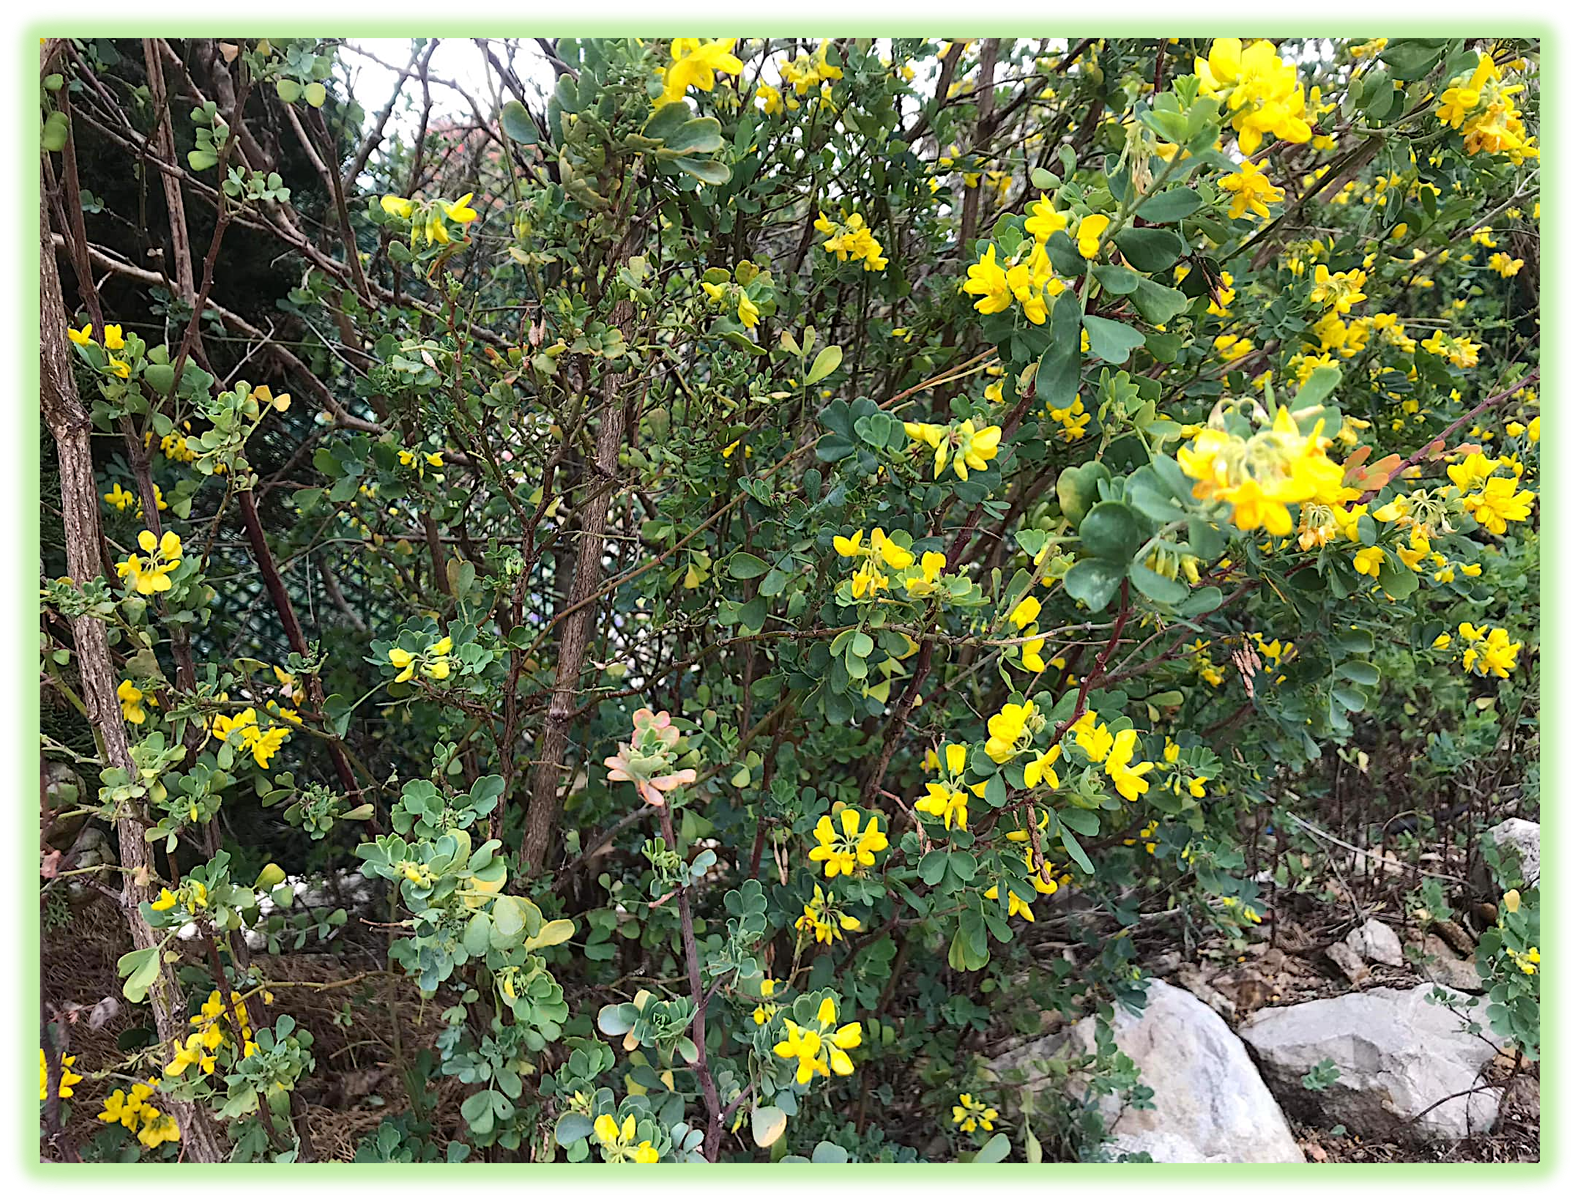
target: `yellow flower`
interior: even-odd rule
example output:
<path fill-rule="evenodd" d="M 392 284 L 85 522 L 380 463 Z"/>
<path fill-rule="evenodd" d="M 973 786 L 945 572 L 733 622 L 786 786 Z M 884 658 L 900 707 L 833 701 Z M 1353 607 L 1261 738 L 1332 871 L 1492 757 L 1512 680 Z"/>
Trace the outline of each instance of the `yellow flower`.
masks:
<path fill-rule="evenodd" d="M 1026 596 L 1012 610 L 1009 615 L 1009 619 L 1017 628 L 1022 629 L 1034 622 L 1041 610 L 1041 602 L 1033 596 Z"/>
<path fill-rule="evenodd" d="M 1059 743 L 1040 753 L 1024 767 L 1024 784 L 1028 789 L 1042 782 L 1049 788 L 1054 790 L 1060 787 L 1060 781 L 1052 766 L 1061 756 L 1061 747 Z"/>
<path fill-rule="evenodd" d="M 121 324 L 106 324 L 104 331 L 103 344 L 107 350 L 119 350 L 125 348 L 125 344 Z"/>
<path fill-rule="evenodd" d="M 1052 234 L 1066 229 L 1068 224 L 1068 214 L 1057 211 L 1053 202 L 1042 192 L 1039 198 L 1032 206 L 1030 215 L 1025 222 L 1025 230 L 1040 243 L 1046 241 Z"/>
<path fill-rule="evenodd" d="M 71 1071 L 70 1067 L 77 1061 L 77 1056 L 62 1056 L 60 1060 L 60 1076 L 58 1096 L 63 1099 L 74 1095 L 73 1084 L 82 1081 L 83 1077 Z M 44 1050 L 40 1047 L 40 1101 L 48 1099 L 48 1079 L 47 1058 Z"/>
<path fill-rule="evenodd" d="M 168 1076 L 181 1076 L 188 1066 L 197 1065 L 203 1074 L 212 1074 L 217 1064 L 216 1056 L 207 1052 L 200 1034 L 193 1034 L 188 1037 L 184 1046 L 178 1048 L 175 1056 L 163 1071 Z"/>
<path fill-rule="evenodd" d="M 1522 522 L 1528 519 L 1535 496 L 1530 490 L 1517 491 L 1517 479 L 1502 476 L 1486 479 L 1480 492 L 1463 496 L 1462 502 L 1464 509 L 1492 534 L 1503 535 L 1507 532 L 1507 522 Z"/>
<path fill-rule="evenodd" d="M 1378 579 L 1379 570 L 1385 559 L 1384 551 L 1379 546 L 1362 548 L 1353 556 L 1353 564 L 1355 568 L 1361 575 L 1366 575 Z"/>
<path fill-rule="evenodd" d="M 1126 800 L 1136 801 L 1138 796 L 1148 791 L 1150 785 L 1142 777 L 1153 769 L 1155 764 L 1147 761 L 1130 765 L 1130 760 L 1135 750 L 1137 735 L 1134 729 L 1125 729 L 1115 735 L 1105 766 L 1106 773 L 1111 777 L 1117 790 Z"/>
<path fill-rule="evenodd" d="M 84 325 L 81 330 L 74 329 L 67 325 L 67 336 L 73 343 L 83 346 L 89 345 L 93 340 L 93 327 L 91 323 Z"/>
<path fill-rule="evenodd" d="M 469 205 L 475 193 L 468 193 L 452 203 L 440 201 L 440 205 L 449 219 L 461 224 L 467 224 L 478 219 L 479 213 Z"/>
<path fill-rule="evenodd" d="M 143 705 L 145 694 L 129 680 L 123 680 L 117 687 L 117 697 L 120 703 L 124 720 L 131 724 L 140 725 L 144 723 L 147 715 Z M 149 703 L 153 702 L 149 696 Z"/>
<path fill-rule="evenodd" d="M 380 202 L 383 209 L 389 215 L 408 220 L 414 211 L 414 205 L 411 200 L 394 195 L 383 195 Z"/>
<path fill-rule="evenodd" d="M 839 826 L 835 826 L 831 816 L 823 814 L 813 831 L 819 844 L 809 852 L 810 861 L 823 863 L 826 877 L 830 879 L 842 874 L 852 876 L 860 869 L 874 865 L 876 853 L 888 848 L 888 838 L 878 827 L 878 818 L 873 814 L 863 830 L 860 826 L 861 810 L 847 806 L 839 814 Z"/>
<path fill-rule="evenodd" d="M 1361 290 L 1366 281 L 1366 274 L 1360 270 L 1332 273 L 1324 264 L 1320 264 L 1315 271 L 1315 284 L 1310 293 L 1311 302 L 1324 305 L 1336 312 L 1345 315 L 1349 313 L 1352 306 L 1366 299 L 1367 295 Z"/>
<path fill-rule="evenodd" d="M 1019 749 L 1019 745 L 1029 731 L 1028 726 L 1031 719 L 1039 716 L 1033 700 L 1021 704 L 1006 703 L 1000 711 L 988 720 L 988 738 L 985 749 L 990 758 L 1000 764 L 1015 756 Z"/>
<path fill-rule="evenodd" d="M 129 580 L 139 594 L 152 595 L 170 590 L 173 585 L 168 577 L 181 562 L 182 546 L 179 537 L 172 531 L 167 531 L 158 539 L 151 531 L 145 530 L 139 534 L 138 543 L 147 558 L 134 554 L 117 564 L 117 573 L 120 578 Z"/>
<path fill-rule="evenodd" d="M 1494 675 L 1502 679 L 1509 678 L 1509 672 L 1516 667 L 1518 654 L 1522 646 L 1520 642 L 1510 643 L 1508 630 L 1496 628 L 1489 631 L 1488 636 L 1482 636 L 1482 629 L 1472 632 L 1480 636 L 1467 639 L 1474 643 L 1464 652 L 1463 663 L 1464 670 L 1472 671 L 1480 675 Z M 1461 628 L 1472 629 L 1465 625 Z"/>
<path fill-rule="evenodd" d="M 1232 196 L 1228 214 L 1230 218 L 1239 218 L 1249 211 L 1262 218 L 1268 218 L 1270 214 L 1266 204 L 1280 202 L 1284 197 L 1284 190 L 1272 184 L 1264 174 L 1262 165 L 1244 160 L 1237 173 L 1224 175 L 1218 182 L 1219 188 Z"/>
<path fill-rule="evenodd" d="M 837 1006 L 830 996 L 821 1002 L 816 1017 L 818 1028 L 802 1027 L 788 1019 L 783 1020 L 787 1036 L 772 1047 L 779 1058 L 797 1060 L 796 1080 L 800 1085 L 808 1084 L 817 1074 L 830 1079 L 833 1074 L 846 1076 L 852 1074 L 854 1066 L 846 1051 L 861 1045 L 862 1033 L 858 1023 L 849 1023 L 837 1028 Z"/>
<path fill-rule="evenodd" d="M 972 1133 L 977 1128 L 990 1133 L 994 1128 L 994 1123 L 998 1118 L 997 1110 L 975 1100 L 971 1094 L 965 1093 L 959 1095 L 959 1102 L 952 1110 L 953 1123 L 964 1133 Z"/>
<path fill-rule="evenodd" d="M 1014 916 L 1022 916 L 1026 921 L 1031 922 L 1035 920 L 1031 906 L 1016 893 L 1010 889 L 1008 896 L 1008 914 L 1010 918 Z M 999 886 L 994 884 L 983 893 L 986 899 L 996 900 L 1000 898 Z"/>
<path fill-rule="evenodd" d="M 795 927 L 802 932 L 809 930 L 813 932 L 815 941 L 831 945 L 834 940 L 842 940 L 844 931 L 859 930 L 860 920 L 844 913 L 833 904 L 817 883 L 814 887 L 812 900 L 804 905 L 802 916 L 796 919 Z"/>
<path fill-rule="evenodd" d="M 123 490 L 117 482 L 112 488 L 112 492 L 104 494 L 103 499 L 119 511 L 124 511 L 139 502 L 135 492 Z"/>
<path fill-rule="evenodd" d="M 388 652 L 388 657 L 391 664 L 399 670 L 395 682 L 407 682 L 412 678 L 415 672 L 415 655 L 410 652 L 393 646 Z"/>
<path fill-rule="evenodd" d="M 1110 218 L 1100 214 L 1091 214 L 1081 220 L 1077 230 L 1077 247 L 1080 255 L 1086 259 L 1094 259 L 1098 251 L 1101 237 L 1110 223 Z"/>
<path fill-rule="evenodd" d="M 1104 722 L 1100 722 L 1094 713 L 1086 711 L 1071 728 L 1076 744 L 1092 763 L 1103 763 L 1110 753 L 1114 742 L 1113 736 Z"/>

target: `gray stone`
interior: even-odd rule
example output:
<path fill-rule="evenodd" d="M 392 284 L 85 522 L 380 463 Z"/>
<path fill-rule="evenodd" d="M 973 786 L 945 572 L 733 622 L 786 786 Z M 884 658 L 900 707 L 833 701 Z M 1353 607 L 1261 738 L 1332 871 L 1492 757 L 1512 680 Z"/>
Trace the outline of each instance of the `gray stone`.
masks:
<path fill-rule="evenodd" d="M 1116 1046 L 1138 1066 L 1142 1083 L 1154 1090 L 1154 1110 L 1121 1110 L 1117 1096 L 1105 1097 L 1101 1103 L 1119 1153 L 1147 1152 L 1158 1162 L 1305 1162 L 1303 1153 L 1292 1136 L 1282 1112 L 1255 1069 L 1242 1043 L 1210 1008 L 1184 990 L 1152 980 L 1144 1013 L 1136 1017 L 1120 1008 L 1112 1023 Z M 1088 1017 L 1073 1028 L 1070 1035 L 1084 1053 L 1094 1051 L 1094 1020 Z"/>
<path fill-rule="evenodd" d="M 1400 940 L 1390 926 L 1372 917 L 1361 926 L 1351 931 L 1346 939 L 1346 945 L 1367 961 L 1400 968 L 1406 964 Z"/>
<path fill-rule="evenodd" d="M 1422 947 L 1424 956 L 1423 971 L 1432 982 L 1463 992 L 1476 994 L 1484 992 L 1484 984 L 1473 961 L 1462 958 L 1438 936 L 1432 933 L 1423 938 Z"/>
<path fill-rule="evenodd" d="M 1524 882 L 1531 887 L 1539 883 L 1540 857 L 1540 828 L 1538 823 L 1518 818 L 1513 818 L 1504 821 L 1490 829 L 1486 835 L 1503 853 L 1509 851 L 1521 865 L 1521 874 Z"/>
<path fill-rule="evenodd" d="M 1339 1122 L 1365 1138 L 1448 1140 L 1488 1131 L 1494 1126 L 1501 1089 L 1489 1088 L 1458 1096 L 1480 1086 L 1482 1069 L 1496 1057 L 1493 1045 L 1466 1030 L 1463 1018 L 1447 1006 L 1428 1003 L 1434 985 L 1423 984 L 1411 989 L 1380 988 L 1258 1012 L 1238 1028 L 1258 1061 L 1265 1080 L 1289 1109 L 1326 1128 Z M 1318 1093 L 1302 1086 L 1302 1078 L 1327 1057 L 1340 1072 L 1337 1081 Z M 1469 998 L 1451 993 L 1460 1008 Z"/>
<path fill-rule="evenodd" d="M 1370 970 L 1360 955 L 1345 942 L 1336 942 L 1327 947 L 1325 953 L 1327 957 L 1355 987 L 1360 986 L 1370 978 Z"/>

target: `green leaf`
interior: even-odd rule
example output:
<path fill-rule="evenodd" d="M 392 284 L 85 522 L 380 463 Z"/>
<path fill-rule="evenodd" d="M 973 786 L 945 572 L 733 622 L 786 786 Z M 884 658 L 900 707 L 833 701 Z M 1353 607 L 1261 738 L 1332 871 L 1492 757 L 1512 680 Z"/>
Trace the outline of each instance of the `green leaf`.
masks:
<path fill-rule="evenodd" d="M 726 184 L 731 180 L 732 172 L 728 166 L 715 160 L 682 157 L 674 161 L 677 167 L 704 183 L 718 186 Z"/>
<path fill-rule="evenodd" d="M 1180 604 L 1188 599 L 1189 591 L 1187 585 L 1176 580 L 1167 578 L 1141 563 L 1133 563 L 1130 568 L 1129 577 L 1137 588 L 1145 595 L 1156 602 L 1172 606 Z"/>
<path fill-rule="evenodd" d="M 751 1125 L 753 1138 L 758 1147 L 765 1148 L 769 1147 L 781 1137 L 786 1130 L 787 1114 L 781 1109 L 772 1105 L 751 1108 Z"/>
<path fill-rule="evenodd" d="M 1335 390 L 1341 381 L 1341 370 L 1335 367 L 1321 367 L 1314 370 L 1295 395 L 1291 408 L 1296 409 L 1322 404 Z"/>
<path fill-rule="evenodd" d="M 1065 468 L 1058 477 L 1056 491 L 1059 505 L 1064 515 L 1077 527 L 1099 497 L 1098 486 L 1099 482 L 1110 478 L 1110 470 L 1100 461 L 1093 459 L 1078 466 Z"/>
<path fill-rule="evenodd" d="M 998 1132 L 973 1156 L 972 1162 L 976 1164 L 989 1164 L 1003 1162 L 1011 1151 L 1011 1143 L 1005 1134 Z"/>
<path fill-rule="evenodd" d="M 326 102 L 327 94 L 325 86 L 317 81 L 307 84 L 303 91 L 303 96 L 308 104 L 314 108 L 322 108 Z"/>
<path fill-rule="evenodd" d="M 117 972 L 126 978 L 122 988 L 123 994 L 127 1000 L 136 1003 L 143 1000 L 159 973 L 161 947 L 156 946 L 125 953 L 117 961 Z"/>
<path fill-rule="evenodd" d="M 1342 676 L 1356 683 L 1367 686 L 1371 686 L 1379 682 L 1381 672 L 1371 663 L 1360 660 L 1353 660 L 1341 664 L 1337 669 Z"/>
<path fill-rule="evenodd" d="M 663 137 L 664 149 L 682 155 L 692 155 L 709 154 L 723 146 L 720 123 L 714 117 L 699 117 L 684 122 L 671 134 Z"/>
<path fill-rule="evenodd" d="M 1090 334 L 1090 352 L 1105 361 L 1115 364 L 1125 363 L 1133 351 L 1144 343 L 1144 335 L 1124 323 L 1094 316 L 1086 316 L 1083 320 L 1084 327 Z"/>
<path fill-rule="evenodd" d="M 466 950 L 474 957 L 479 957 L 485 954 L 489 945 L 492 929 L 492 923 L 486 912 L 477 912 L 466 925 L 462 941 Z"/>
<path fill-rule="evenodd" d="M 1079 526 L 1079 537 L 1086 551 L 1095 556 L 1116 563 L 1126 564 L 1144 540 L 1144 534 L 1137 515 L 1128 505 L 1120 501 L 1103 501 L 1092 507 Z"/>
<path fill-rule="evenodd" d="M 1060 824 L 1059 832 L 1062 843 L 1072 859 L 1087 873 L 1094 873 L 1094 867 L 1084 850 L 1066 824 Z"/>
<path fill-rule="evenodd" d="M 536 145 L 540 139 L 540 134 L 534 122 L 523 104 L 515 100 L 510 100 L 501 107 L 500 114 L 500 124 L 505 134 L 510 140 L 525 145 Z"/>
<path fill-rule="evenodd" d="M 806 376 L 806 384 L 815 384 L 837 370 L 843 358 L 841 347 L 830 345 L 823 348 L 818 354 Z"/>
<path fill-rule="evenodd" d="M 1096 558 L 1087 558 L 1073 564 L 1063 579 L 1064 588 L 1070 596 L 1086 605 L 1092 613 L 1103 609 L 1117 590 L 1124 576 L 1123 565 Z"/>
<path fill-rule="evenodd" d="M 301 85 L 294 79 L 282 78 L 276 81 L 275 88 L 278 98 L 286 104 L 292 104 L 301 98 L 302 92 Z"/>
<path fill-rule="evenodd" d="M 1190 301 L 1182 292 L 1144 277 L 1139 277 L 1137 286 L 1130 301 L 1146 321 L 1154 325 L 1164 325 L 1188 308 Z"/>
<path fill-rule="evenodd" d="M 173 389 L 176 382 L 173 367 L 165 364 L 149 363 L 144 367 L 143 378 L 150 388 L 160 395 L 168 395 Z"/>
<path fill-rule="evenodd" d="M 528 937 L 523 946 L 524 950 L 532 952 L 567 942 L 574 934 L 575 926 L 572 920 L 562 918 L 546 922 L 537 934 Z"/>
<path fill-rule="evenodd" d="M 729 558 L 728 571 L 730 577 L 739 580 L 747 580 L 757 578 L 765 574 L 771 569 L 770 565 L 758 557 L 745 551 L 737 551 Z"/>
<path fill-rule="evenodd" d="M 576 1141 L 590 1136 L 594 1128 L 592 1120 L 583 1114 L 574 1112 L 565 1112 L 555 1124 L 554 1137 L 558 1145 L 567 1147 Z"/>
<path fill-rule="evenodd" d="M 1147 221 L 1158 224 L 1173 223 L 1193 213 L 1201 204 L 1200 196 L 1195 190 L 1185 187 L 1179 187 L 1162 192 L 1148 198 L 1137 209 L 1138 215 Z"/>
<path fill-rule="evenodd" d="M 64 149 L 69 133 L 69 121 L 63 112 L 54 111 L 45 120 L 41 135 L 41 147 L 48 152 L 58 152 Z"/>
<path fill-rule="evenodd" d="M 1178 259 L 1182 246 L 1175 231 L 1152 228 L 1128 228 L 1116 234 L 1114 240 L 1125 260 L 1136 269 L 1150 275 L 1167 269 Z"/>
<path fill-rule="evenodd" d="M 519 939 L 524 932 L 526 923 L 524 910 L 519 900 L 513 896 L 501 895 L 495 900 L 492 907 L 493 928 L 496 939 L 507 945 Z"/>
<path fill-rule="evenodd" d="M 1051 323 L 1051 344 L 1040 359 L 1036 374 L 1036 398 L 1053 408 L 1064 408 L 1071 405 L 1078 392 L 1082 363 L 1080 329 L 1081 313 L 1077 296 L 1065 291 L 1053 304 Z"/>

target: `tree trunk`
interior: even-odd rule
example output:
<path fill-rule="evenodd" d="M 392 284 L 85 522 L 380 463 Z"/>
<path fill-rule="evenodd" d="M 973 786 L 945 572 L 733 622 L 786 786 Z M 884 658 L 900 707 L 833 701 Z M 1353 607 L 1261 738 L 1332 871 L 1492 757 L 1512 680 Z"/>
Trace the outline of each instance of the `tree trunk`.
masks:
<path fill-rule="evenodd" d="M 618 472 L 618 453 L 625 435 L 625 406 L 616 395 L 616 377 L 609 375 L 603 379 L 601 417 L 594 448 L 594 468 L 585 484 L 593 494 L 579 513 L 581 525 L 575 574 L 568 596 L 564 623 L 560 635 L 556 677 L 533 775 L 520 860 L 526 874 L 535 874 L 545 863 L 548 845 L 557 820 L 569 727 L 578 704 L 579 683 L 598 606 L 588 601 L 602 583 L 607 518 L 612 490 L 605 482 Z M 611 323 L 627 333 L 633 317 L 633 304 L 622 300 L 613 310 Z"/>
<path fill-rule="evenodd" d="M 41 210 L 40 274 L 41 356 L 41 400 L 43 415 L 56 442 L 69 577 L 84 583 L 99 575 L 100 533 L 97 490 L 92 467 L 89 417 L 78 394 L 64 331 L 68 317 L 63 300 L 46 210 Z M 83 698 L 92 723 L 101 736 L 108 765 L 136 773 L 116 694 L 116 683 L 104 622 L 89 615 L 71 620 Z M 128 813 L 115 821 L 124 873 L 122 909 L 135 948 L 144 950 L 161 942 L 138 909 L 140 901 L 155 898 L 154 878 L 142 822 Z M 207 1113 L 195 1104 L 162 1097 L 159 1105 L 173 1115 L 181 1127 L 184 1156 L 193 1162 L 223 1162 L 227 1158 Z M 188 1032 L 178 982 L 172 964 L 162 964 L 160 975 L 148 993 L 160 1040 L 166 1049 Z"/>

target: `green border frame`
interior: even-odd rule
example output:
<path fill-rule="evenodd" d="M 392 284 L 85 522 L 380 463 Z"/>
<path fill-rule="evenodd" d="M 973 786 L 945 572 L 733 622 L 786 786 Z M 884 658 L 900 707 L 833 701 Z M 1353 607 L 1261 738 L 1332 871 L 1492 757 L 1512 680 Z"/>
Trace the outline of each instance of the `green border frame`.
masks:
<path fill-rule="evenodd" d="M 1541 313 L 1551 321 L 1541 352 L 1542 395 L 1568 398 L 1543 429 L 1541 471 L 1541 710 L 1555 730 L 1571 729 L 1571 589 L 1572 51 L 1570 30 L 1552 9 L 1486 6 L 1480 8 L 1143 6 L 792 6 L 648 6 L 505 8 L 126 7 L 35 8 L 15 19 L 7 45 L 9 153 L 6 464 L 8 749 L 9 841 L 6 1025 L 8 1055 L 6 1157 L 15 1183 L 34 1194 L 212 1195 L 261 1189 L 281 1195 L 451 1193 L 463 1185 L 470 1194 L 602 1194 L 610 1177 L 569 1164 L 510 1164 L 477 1171 L 472 1164 L 303 1164 L 277 1171 L 262 1185 L 255 1165 L 147 1164 L 125 1173 L 118 1165 L 39 1163 L 39 1119 L 33 1102 L 33 1059 L 39 1031 L 39 911 L 34 874 L 39 833 L 38 672 L 39 414 L 27 398 L 38 395 L 38 39 L 90 29 L 98 36 L 197 35 L 387 36 L 393 28 L 485 28 L 496 34 L 576 36 L 616 22 L 621 36 L 671 36 L 679 30 L 774 37 L 833 31 L 845 36 L 1033 35 L 1102 36 L 1119 16 L 1129 34 L 1147 26 L 1166 36 L 1211 36 L 1248 26 L 1259 36 L 1507 35 L 1541 40 L 1541 159 L 1556 171 L 1541 198 Z M 1541 744 L 1544 839 L 1544 976 L 1542 997 L 1541 1134 L 1537 1164 L 1129 1165 L 959 1165 L 947 1176 L 927 1165 L 856 1165 L 836 1174 L 837 1191 L 883 1194 L 1272 1194 L 1537 1195 L 1561 1187 L 1571 1167 L 1571 803 L 1571 740 L 1559 735 Z M 828 1187 L 832 1178 L 813 1165 L 780 1165 L 767 1176 L 751 1164 L 720 1164 L 710 1169 L 660 1166 L 639 1176 L 649 1194 L 738 1194 Z"/>

